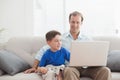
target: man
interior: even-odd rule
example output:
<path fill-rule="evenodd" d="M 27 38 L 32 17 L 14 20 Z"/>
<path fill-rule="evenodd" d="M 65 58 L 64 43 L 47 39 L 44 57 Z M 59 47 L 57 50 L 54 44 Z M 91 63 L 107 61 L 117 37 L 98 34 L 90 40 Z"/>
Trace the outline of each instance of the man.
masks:
<path fill-rule="evenodd" d="M 109 68 L 105 67 L 90 67 L 86 68 L 78 67 L 66 67 L 64 71 L 64 80 L 80 80 L 80 77 L 89 77 L 93 79 L 94 80 L 111 80 L 111 72 Z M 80 29 L 83 22 L 83 18 L 82 14 L 76 11 L 72 13 L 69 15 L 69 17 L 70 31 L 67 33 L 63 34 L 63 40 L 62 38 L 63 43 L 63 47 L 67 48 L 65 49 L 70 49 L 70 47 L 71 41 L 76 40 L 90 40 L 89 38 L 81 34 Z M 33 67 L 34 68 L 28 69 L 30 70 L 25 71 L 25 73 L 29 73 L 35 71 L 37 66 L 38 66 L 39 61 L 37 60 L 37 56 Z M 43 52 L 46 50 L 45 47 L 41 50 L 40 49 L 40 53 L 38 57 L 42 56 Z"/>
<path fill-rule="evenodd" d="M 94 80 L 111 80 L 111 73 L 109 68 L 105 67 L 90 67 L 86 68 L 78 67 L 66 67 L 64 71 L 64 80 L 80 80 L 80 77 L 89 77 L 93 79 Z M 71 41 L 76 40 L 90 40 L 92 39 L 85 37 L 87 36 L 82 35 L 80 31 L 80 28 L 83 22 L 83 17 L 81 13 L 74 11 L 76 12 L 71 13 L 69 16 L 70 31 L 69 33 L 65 33 L 63 36 L 63 45 L 64 47 L 69 49 L 70 47 L 70 45 Z"/>

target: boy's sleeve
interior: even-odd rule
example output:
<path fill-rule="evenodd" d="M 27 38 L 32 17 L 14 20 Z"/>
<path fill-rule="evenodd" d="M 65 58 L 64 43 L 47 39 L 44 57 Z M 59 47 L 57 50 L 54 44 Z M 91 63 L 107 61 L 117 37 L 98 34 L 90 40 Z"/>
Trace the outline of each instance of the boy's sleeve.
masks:
<path fill-rule="evenodd" d="M 42 67 L 46 66 L 46 55 L 44 54 L 41 59 L 40 63 L 39 64 L 40 67 Z"/>
<path fill-rule="evenodd" d="M 67 61 L 70 61 L 70 52 L 69 51 L 65 49 L 66 51 L 65 57 Z"/>

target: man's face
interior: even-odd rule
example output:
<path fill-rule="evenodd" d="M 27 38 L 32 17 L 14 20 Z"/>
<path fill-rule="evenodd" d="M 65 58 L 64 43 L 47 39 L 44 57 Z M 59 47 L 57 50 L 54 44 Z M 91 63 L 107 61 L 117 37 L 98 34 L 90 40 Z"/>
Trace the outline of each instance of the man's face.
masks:
<path fill-rule="evenodd" d="M 60 50 L 61 48 L 62 43 L 61 40 L 61 35 L 56 35 L 52 40 L 48 41 L 47 42 L 49 46 L 50 46 L 52 51 Z"/>
<path fill-rule="evenodd" d="M 74 33 L 78 33 L 80 31 L 80 27 L 82 23 L 81 21 L 81 17 L 78 15 L 74 16 L 71 16 L 70 21 L 69 19 L 70 28 L 70 32 Z"/>

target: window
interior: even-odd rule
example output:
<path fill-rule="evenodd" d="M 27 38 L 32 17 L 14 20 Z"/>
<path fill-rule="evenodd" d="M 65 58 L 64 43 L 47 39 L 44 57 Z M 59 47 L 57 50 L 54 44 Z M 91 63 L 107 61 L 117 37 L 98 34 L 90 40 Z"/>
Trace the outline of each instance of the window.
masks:
<path fill-rule="evenodd" d="M 119 4 L 118 0 L 112 1 L 114 0 L 94 0 L 90 1 L 86 0 L 34 0 L 34 35 L 40 35 L 44 36 L 45 33 L 50 30 L 53 29 L 60 31 L 62 33 L 69 31 L 69 26 L 68 19 L 69 13 L 76 10 L 81 12 L 82 13 L 84 17 L 84 21 L 82 27 L 82 32 L 83 32 L 88 35 L 94 35 L 92 36 L 101 35 L 120 35 L 119 31 L 120 25 L 119 20 L 120 22 L 120 15 L 119 17 L 120 11 L 119 7 L 118 2 Z"/>

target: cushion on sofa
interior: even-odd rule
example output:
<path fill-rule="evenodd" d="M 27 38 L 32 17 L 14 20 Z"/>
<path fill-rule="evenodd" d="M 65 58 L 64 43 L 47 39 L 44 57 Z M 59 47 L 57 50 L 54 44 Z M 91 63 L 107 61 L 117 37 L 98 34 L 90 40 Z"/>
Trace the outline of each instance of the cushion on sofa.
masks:
<path fill-rule="evenodd" d="M 116 72 L 120 71 L 120 50 L 114 50 L 110 51 L 110 53 L 108 55 L 107 66 L 112 70 L 110 71 Z"/>
<path fill-rule="evenodd" d="M 17 56 L 13 53 L 5 50 L 1 50 L 0 53 L 0 69 L 4 70 L 5 72 L 11 75 L 13 75 L 17 73 L 25 70 L 29 68 L 30 68 L 30 67 L 27 62 L 24 61 L 24 60 Z"/>
<path fill-rule="evenodd" d="M 34 60 L 34 56 L 33 56 L 27 52 L 23 49 L 21 49 L 12 47 L 10 48 L 6 48 L 6 50 L 16 53 L 14 54 L 18 56 L 25 61 L 32 67 L 33 65 Z M 14 49 L 13 50 L 13 48 L 14 48 Z"/>
<path fill-rule="evenodd" d="M 2 76 L 5 72 L 4 71 L 0 69 L 0 76 Z"/>
<path fill-rule="evenodd" d="M 33 47 L 32 43 L 32 39 L 28 37 L 22 37 L 24 38 L 18 37 L 19 38 L 14 37 L 16 38 L 11 38 L 6 44 L 5 49 L 11 52 L 13 52 L 18 56 L 24 60 L 28 63 L 29 63 L 29 64 L 32 68 L 34 60 L 34 56 L 32 56 L 32 53 L 36 53 L 32 51 Z M 35 41 L 34 42 L 35 44 Z"/>

